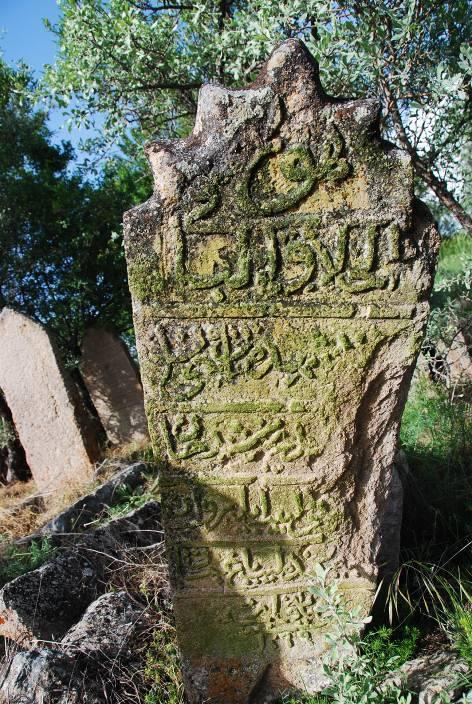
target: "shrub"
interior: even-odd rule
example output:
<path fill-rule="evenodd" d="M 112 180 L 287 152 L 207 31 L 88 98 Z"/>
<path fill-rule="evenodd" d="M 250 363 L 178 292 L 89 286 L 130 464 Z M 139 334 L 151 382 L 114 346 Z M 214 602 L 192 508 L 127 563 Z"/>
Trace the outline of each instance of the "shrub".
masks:
<path fill-rule="evenodd" d="M 472 493 L 472 409 L 465 399 L 452 399 L 447 388 L 421 375 L 412 387 L 402 420 L 401 442 L 407 456 L 410 471 L 407 477 L 403 477 L 405 489 L 404 517 L 402 543 L 407 558 L 412 557 L 430 562 L 439 561 L 447 549 L 457 552 L 458 545 L 467 544 L 472 533 L 472 504 L 470 500 Z"/>
<path fill-rule="evenodd" d="M 327 584 L 327 571 L 319 565 L 316 569 L 315 585 L 312 590 L 318 599 L 318 612 L 332 625 L 325 638 L 329 648 L 324 660 L 324 672 L 329 683 L 319 695 L 298 698 L 288 696 L 282 699 L 281 704 L 330 704 L 410 704 L 414 701 L 413 694 L 392 683 L 386 684 L 389 674 L 415 655 L 420 633 L 416 628 L 406 628 L 401 638 L 394 638 L 394 630 L 384 627 L 361 637 L 361 629 L 371 620 L 362 616 L 359 608 L 349 606 L 336 583 Z M 472 613 L 464 607 L 463 602 L 468 596 L 462 583 L 462 601 L 456 603 L 456 611 L 450 609 L 459 592 L 449 593 L 449 607 L 439 611 L 445 617 L 444 624 L 451 626 L 454 618 L 461 620 L 460 627 L 455 630 L 459 652 L 465 657 L 470 656 Z M 451 700 L 447 693 L 442 693 L 437 701 L 443 704 L 450 704 Z M 449 583 L 446 579 L 442 587 L 447 590 Z M 445 601 L 440 596 L 437 606 Z"/>
<path fill-rule="evenodd" d="M 391 644 L 391 635 L 384 631 L 363 640 L 360 634 L 362 628 L 371 621 L 371 617 L 364 617 L 360 607 L 349 605 L 335 582 L 328 585 L 327 578 L 328 572 L 319 564 L 316 569 L 316 581 L 312 591 L 318 599 L 317 611 L 332 624 L 325 638 L 329 647 L 324 662 L 324 672 L 329 682 L 318 702 L 335 702 L 346 704 L 410 704 L 412 700 L 411 694 L 404 692 L 394 684 L 388 685 L 384 684 L 387 673 L 398 667 L 402 662 L 402 656 Z M 382 641 L 391 645 L 381 655 L 379 652 Z M 408 646 L 403 654 L 410 652 Z"/>

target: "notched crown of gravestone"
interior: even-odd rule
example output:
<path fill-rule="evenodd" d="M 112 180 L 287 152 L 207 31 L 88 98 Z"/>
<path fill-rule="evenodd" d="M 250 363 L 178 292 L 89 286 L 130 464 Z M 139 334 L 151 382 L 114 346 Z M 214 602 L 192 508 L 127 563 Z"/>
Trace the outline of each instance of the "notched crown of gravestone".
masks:
<path fill-rule="evenodd" d="M 151 200 L 126 214 L 126 250 L 147 412 L 154 446 L 162 462 L 161 491 L 178 632 L 190 701 L 263 702 L 289 688 L 315 690 L 319 686 L 320 654 L 327 625 L 320 616 L 309 584 L 316 564 L 323 561 L 348 597 L 368 611 L 378 574 L 393 459 L 403 403 L 424 328 L 438 239 L 428 211 L 413 199 L 413 174 L 409 156 L 379 139 L 379 108 L 375 100 L 339 101 L 324 95 L 312 57 L 301 42 L 290 39 L 274 51 L 255 83 L 239 91 L 208 84 L 201 89 L 194 132 L 188 139 L 152 142 L 147 149 L 156 185 Z"/>

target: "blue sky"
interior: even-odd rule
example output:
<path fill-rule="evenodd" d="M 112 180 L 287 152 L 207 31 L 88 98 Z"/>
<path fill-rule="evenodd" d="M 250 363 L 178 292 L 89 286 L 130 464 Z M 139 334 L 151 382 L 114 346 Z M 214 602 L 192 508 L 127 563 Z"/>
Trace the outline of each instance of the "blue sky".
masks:
<path fill-rule="evenodd" d="M 13 63 L 20 59 L 24 59 L 32 68 L 39 70 L 43 64 L 53 62 L 55 53 L 54 36 L 43 26 L 42 18 L 46 17 L 55 23 L 59 17 L 59 10 L 55 0 L 0 0 L 0 27 L 2 35 L 0 45 L 3 51 L 4 59 L 9 63 Z"/>
<path fill-rule="evenodd" d="M 8 63 L 13 65 L 22 58 L 32 68 L 36 76 L 40 75 L 44 63 L 53 63 L 56 50 L 54 34 L 45 28 L 42 20 L 46 17 L 54 23 L 59 19 L 60 12 L 55 0 L 0 0 L 0 49 L 4 59 Z M 76 148 L 81 137 L 85 136 L 86 130 L 70 132 L 62 127 L 65 118 L 58 111 L 51 111 L 49 125 L 54 135 L 54 141 L 69 140 Z"/>

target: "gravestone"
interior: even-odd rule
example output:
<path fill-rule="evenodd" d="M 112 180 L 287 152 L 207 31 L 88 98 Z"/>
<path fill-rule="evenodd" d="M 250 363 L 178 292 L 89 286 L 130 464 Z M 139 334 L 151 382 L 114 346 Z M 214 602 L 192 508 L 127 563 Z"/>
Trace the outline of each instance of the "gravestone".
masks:
<path fill-rule="evenodd" d="M 382 555 L 383 512 L 389 501 L 393 461 L 402 410 L 424 329 L 439 237 L 426 208 L 413 199 L 413 172 L 409 156 L 379 138 L 379 107 L 374 100 L 340 101 L 324 95 L 312 57 L 301 42 L 289 39 L 272 54 L 255 83 L 240 91 L 209 84 L 201 88 L 195 127 L 189 139 L 151 142 L 147 148 L 156 187 L 150 201 L 126 214 L 126 251 L 150 435 L 162 462 L 160 486 L 177 627 L 187 693 L 191 702 L 238 703 L 271 701 L 284 690 L 316 691 L 319 687 L 324 635 L 329 626 L 320 614 L 310 586 L 316 563 L 323 563 L 348 600 L 370 611 Z"/>
<path fill-rule="evenodd" d="M 101 456 L 94 427 L 81 403 L 78 395 L 61 364 L 55 346 L 45 329 L 27 317 L 5 307 L 0 315 L 0 384 L 11 412 L 16 429 L 34 479 L 40 490 L 49 493 L 92 478 L 94 462 Z"/>
<path fill-rule="evenodd" d="M 81 373 L 93 403 L 111 444 L 116 445 L 132 442 L 142 442 L 148 439 L 147 424 L 144 408 L 143 393 L 137 369 L 125 345 L 116 333 L 93 326 L 86 331 L 81 347 L 82 355 L 80 365 Z"/>
<path fill-rule="evenodd" d="M 454 338 L 447 351 L 446 358 L 446 363 L 448 371 L 449 382 L 453 385 L 469 383 L 472 381 L 472 356 L 469 350 L 470 347 L 465 334 L 460 330 L 455 333 Z"/>

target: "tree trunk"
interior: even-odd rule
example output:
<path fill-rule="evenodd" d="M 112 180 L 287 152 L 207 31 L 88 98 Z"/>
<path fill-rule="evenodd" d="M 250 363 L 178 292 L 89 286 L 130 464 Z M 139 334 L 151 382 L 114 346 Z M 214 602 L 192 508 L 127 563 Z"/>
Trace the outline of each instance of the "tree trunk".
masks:
<path fill-rule="evenodd" d="M 15 432 L 15 438 L 10 441 L 3 449 L 0 453 L 0 482 L 8 484 L 14 481 L 26 481 L 31 478 L 31 473 L 26 460 L 25 452 Z M 10 425 L 14 428 L 12 416 L 5 400 L 0 390 L 0 418 Z"/>
<path fill-rule="evenodd" d="M 408 152 L 411 157 L 414 168 L 417 174 L 435 194 L 440 202 L 448 209 L 467 233 L 472 235 L 472 218 L 448 189 L 446 183 L 436 176 L 427 161 L 421 158 L 409 139 L 404 126 L 397 102 L 393 94 L 385 80 L 381 80 L 381 86 L 387 104 L 387 108 L 392 119 L 396 135 L 400 146 Z"/>
<path fill-rule="evenodd" d="M 437 178 L 430 168 L 419 158 L 412 155 L 413 163 L 417 174 L 431 189 L 435 193 L 439 200 L 453 215 L 468 234 L 472 234 L 472 218 L 458 201 L 454 197 L 447 188 L 444 182 Z"/>

